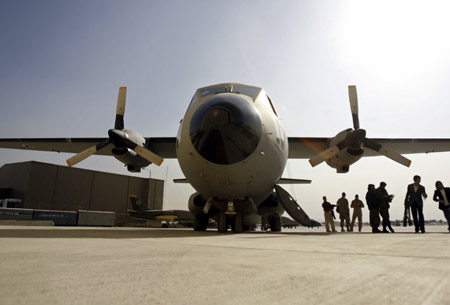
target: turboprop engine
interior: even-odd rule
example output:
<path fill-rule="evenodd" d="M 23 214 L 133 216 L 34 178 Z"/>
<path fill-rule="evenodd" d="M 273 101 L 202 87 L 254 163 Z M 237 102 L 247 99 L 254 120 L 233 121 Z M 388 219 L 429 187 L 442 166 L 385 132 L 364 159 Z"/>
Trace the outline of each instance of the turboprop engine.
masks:
<path fill-rule="evenodd" d="M 324 161 L 326 161 L 328 165 L 336 169 L 338 173 L 345 173 L 349 171 L 349 166 L 357 161 L 362 157 L 365 148 L 371 149 L 405 166 L 410 167 L 411 161 L 398 153 L 389 149 L 366 137 L 366 131 L 360 128 L 359 122 L 358 105 L 356 86 L 349 86 L 349 97 L 353 120 L 353 127 L 340 132 L 327 144 L 329 148 L 321 152 L 309 160 L 310 164 L 314 167 Z"/>
<path fill-rule="evenodd" d="M 110 129 L 108 132 L 108 138 L 100 143 L 85 150 L 79 153 L 67 160 L 68 167 L 70 167 L 80 162 L 95 153 L 103 149 L 109 145 L 113 145 L 111 151 L 115 158 L 126 165 L 128 170 L 131 172 L 140 172 L 141 168 L 148 166 L 151 162 L 159 166 L 163 161 L 163 159 L 145 147 L 146 141 L 140 134 L 133 130 L 128 130 L 124 129 L 124 116 L 126 100 L 126 87 L 121 87 L 119 91 L 114 129 Z"/>

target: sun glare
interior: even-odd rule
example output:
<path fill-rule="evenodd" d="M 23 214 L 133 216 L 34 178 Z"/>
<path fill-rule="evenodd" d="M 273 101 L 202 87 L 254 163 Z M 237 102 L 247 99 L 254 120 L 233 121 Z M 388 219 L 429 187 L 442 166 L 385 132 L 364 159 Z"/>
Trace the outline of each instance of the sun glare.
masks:
<path fill-rule="evenodd" d="M 450 26 L 450 19 L 448 15 L 450 11 L 450 2 L 446 1 L 354 1 L 342 2 L 337 14 L 335 29 L 336 58 L 338 65 L 352 71 L 364 69 L 368 75 L 387 77 L 391 79 L 401 79 L 404 83 L 415 84 L 419 79 L 423 81 L 423 74 L 438 76 L 448 70 L 449 64 L 450 39 L 448 33 Z"/>

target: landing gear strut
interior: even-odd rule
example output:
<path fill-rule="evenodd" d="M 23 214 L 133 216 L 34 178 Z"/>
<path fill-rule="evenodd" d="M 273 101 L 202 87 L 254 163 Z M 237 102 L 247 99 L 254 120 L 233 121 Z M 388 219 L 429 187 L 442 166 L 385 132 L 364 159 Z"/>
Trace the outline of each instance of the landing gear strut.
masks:
<path fill-rule="evenodd" d="M 218 226 L 218 232 L 221 233 L 226 233 L 227 231 L 227 216 L 224 211 L 220 211 L 219 213 Z"/>
<path fill-rule="evenodd" d="M 233 201 L 229 201 L 227 204 L 227 208 L 226 211 L 221 211 L 219 212 L 218 223 L 218 232 L 221 233 L 226 233 L 228 228 L 228 224 L 232 225 L 231 226 L 231 229 L 236 233 L 242 233 L 243 231 L 243 216 L 242 211 L 236 211 Z"/>
<path fill-rule="evenodd" d="M 243 219 L 242 212 L 238 211 L 235 216 L 234 219 L 234 232 L 237 233 L 242 233 L 243 231 Z"/>
<path fill-rule="evenodd" d="M 275 215 L 270 218 L 270 227 L 272 232 L 280 232 L 282 230 L 281 221 L 281 216 Z"/>
<path fill-rule="evenodd" d="M 198 215 L 194 215 L 194 231 L 206 231 L 209 220 L 209 218 L 207 215 L 197 214 Z"/>

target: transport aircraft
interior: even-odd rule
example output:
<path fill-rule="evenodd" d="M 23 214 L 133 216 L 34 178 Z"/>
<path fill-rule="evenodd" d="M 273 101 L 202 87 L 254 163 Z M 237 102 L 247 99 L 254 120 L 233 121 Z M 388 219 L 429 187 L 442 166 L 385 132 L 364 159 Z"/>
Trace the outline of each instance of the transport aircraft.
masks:
<path fill-rule="evenodd" d="M 126 95 L 126 87 L 120 87 L 114 128 L 109 130 L 107 138 L 58 138 L 0 139 L 0 148 L 7 148 L 76 153 L 66 161 L 71 167 L 93 154 L 111 155 L 126 165 L 129 172 L 137 172 L 152 163 L 160 165 L 164 158 L 177 158 L 185 178 L 174 181 L 190 183 L 196 191 L 189 199 L 188 206 L 194 220 L 194 229 L 198 231 L 206 230 L 210 217 L 218 221 L 218 231 L 224 233 L 230 228 L 237 233 L 259 222 L 263 216 L 269 223 L 271 231 L 281 231 L 281 216 L 285 211 L 295 220 L 306 227 L 319 226 L 318 222 L 311 220 L 289 193 L 279 185 L 287 183 L 310 183 L 310 180 L 281 178 L 288 158 L 307 158 L 313 167 L 324 161 L 340 173 L 347 173 L 351 165 L 364 156 L 383 155 L 405 166 L 409 166 L 411 162 L 401 154 L 450 151 L 450 139 L 369 139 L 359 123 L 356 86 L 349 86 L 350 105 L 353 118 L 353 127 L 342 131 L 330 138 L 294 137 L 288 138 L 273 103 L 267 93 L 262 88 L 236 83 L 223 83 L 197 89 L 180 124 L 177 136 L 161 138 L 142 137 L 138 132 L 124 128 L 124 118 Z"/>

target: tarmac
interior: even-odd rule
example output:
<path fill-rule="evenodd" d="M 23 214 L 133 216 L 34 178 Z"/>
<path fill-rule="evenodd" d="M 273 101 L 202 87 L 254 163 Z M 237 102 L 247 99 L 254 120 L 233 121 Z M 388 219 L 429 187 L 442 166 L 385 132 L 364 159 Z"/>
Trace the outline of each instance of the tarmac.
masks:
<path fill-rule="evenodd" d="M 0 301 L 2 305 L 19 304 L 247 304 L 450 304 L 450 235 L 445 226 L 427 226 L 426 234 L 415 234 L 412 227 L 394 227 L 396 234 L 370 234 L 366 226 L 362 232 L 326 233 L 323 227 L 312 229 L 285 229 L 282 233 L 259 232 L 219 234 L 215 231 L 197 232 L 186 229 L 114 228 L 8 226 L 0 226 Z"/>

